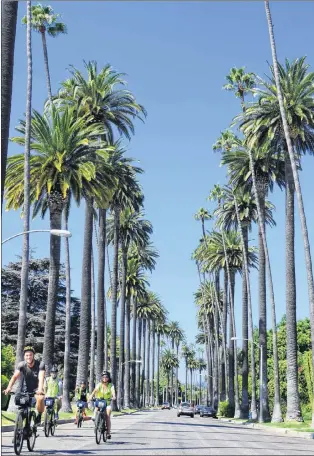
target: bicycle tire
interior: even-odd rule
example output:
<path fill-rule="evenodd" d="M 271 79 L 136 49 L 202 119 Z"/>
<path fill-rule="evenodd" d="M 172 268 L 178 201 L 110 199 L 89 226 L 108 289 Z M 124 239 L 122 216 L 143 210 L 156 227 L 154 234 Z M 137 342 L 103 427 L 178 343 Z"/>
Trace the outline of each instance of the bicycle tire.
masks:
<path fill-rule="evenodd" d="M 77 417 L 77 426 L 79 429 L 82 425 L 82 414 L 80 410 Z"/>
<path fill-rule="evenodd" d="M 101 439 L 102 435 L 102 418 L 100 413 L 98 412 L 96 416 L 95 423 L 95 436 L 96 444 L 100 444 Z"/>
<path fill-rule="evenodd" d="M 28 429 L 27 446 L 29 451 L 32 452 L 34 448 L 36 440 L 37 435 L 36 416 L 35 412 L 33 411 L 31 411 L 29 417 Z"/>
<path fill-rule="evenodd" d="M 24 430 L 23 419 L 23 415 L 21 411 L 17 414 L 16 418 L 15 425 L 13 443 L 14 441 L 14 451 L 16 455 L 20 455 L 23 445 Z"/>
<path fill-rule="evenodd" d="M 53 409 L 52 411 L 50 421 L 50 430 L 51 436 L 54 436 L 55 432 L 56 426 L 55 411 Z"/>
<path fill-rule="evenodd" d="M 104 414 L 103 419 L 103 430 L 102 432 L 103 442 L 106 442 L 107 438 L 107 428 L 106 417 Z"/>
<path fill-rule="evenodd" d="M 50 414 L 47 408 L 45 412 L 44 425 L 44 431 L 45 435 L 48 439 L 49 436 L 50 430 L 49 416 Z"/>

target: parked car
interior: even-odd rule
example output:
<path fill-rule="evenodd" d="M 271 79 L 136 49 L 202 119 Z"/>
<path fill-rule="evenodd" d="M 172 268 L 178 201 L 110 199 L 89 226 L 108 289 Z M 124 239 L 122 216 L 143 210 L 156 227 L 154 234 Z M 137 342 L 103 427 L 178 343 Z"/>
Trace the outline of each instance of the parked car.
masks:
<path fill-rule="evenodd" d="M 186 415 L 192 417 L 190 418 L 194 418 L 195 412 L 195 407 L 189 403 L 188 402 L 184 402 L 180 404 L 180 405 L 177 412 L 177 416 L 179 417 L 182 415 Z"/>
<path fill-rule="evenodd" d="M 205 406 L 202 405 L 196 405 L 195 408 L 195 414 L 200 414 L 201 409 Z"/>
<path fill-rule="evenodd" d="M 166 410 L 164 409 L 170 410 L 170 406 L 169 402 L 164 402 L 161 407 L 162 410 Z"/>
<path fill-rule="evenodd" d="M 210 406 L 203 406 L 200 412 L 200 417 L 206 417 L 206 416 L 210 417 L 217 418 L 216 412 L 214 408 Z"/>

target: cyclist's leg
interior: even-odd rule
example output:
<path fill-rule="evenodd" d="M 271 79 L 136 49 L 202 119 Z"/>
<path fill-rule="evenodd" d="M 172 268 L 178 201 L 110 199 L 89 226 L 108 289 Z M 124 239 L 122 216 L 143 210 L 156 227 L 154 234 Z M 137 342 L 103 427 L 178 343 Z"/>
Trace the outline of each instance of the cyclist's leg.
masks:
<path fill-rule="evenodd" d="M 110 440 L 111 436 L 111 405 L 108 405 L 106 409 L 106 422 L 107 432 L 107 436 Z"/>
<path fill-rule="evenodd" d="M 56 397 L 55 400 L 55 407 L 56 419 L 59 419 L 59 415 L 58 415 L 60 408 L 61 410 L 62 403 L 60 398 Z"/>
<path fill-rule="evenodd" d="M 35 396 L 36 402 L 36 409 L 38 413 L 37 417 L 37 421 L 38 425 L 41 421 L 41 419 L 42 413 L 43 413 L 45 408 L 45 404 L 44 401 L 45 397 L 44 395 L 40 395 L 36 394 Z"/>

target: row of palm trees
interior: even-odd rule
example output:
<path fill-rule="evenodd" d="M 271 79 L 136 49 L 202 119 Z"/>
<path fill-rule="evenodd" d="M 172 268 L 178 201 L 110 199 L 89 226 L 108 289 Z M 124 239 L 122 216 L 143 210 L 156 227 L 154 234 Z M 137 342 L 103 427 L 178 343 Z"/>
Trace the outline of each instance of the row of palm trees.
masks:
<path fill-rule="evenodd" d="M 20 135 L 11 140 L 25 147 L 25 153 L 9 157 L 6 172 L 5 196 L 7 210 L 22 208 L 25 232 L 29 230 L 30 210 L 32 205 L 34 216 L 49 216 L 51 229 L 71 228 L 69 218 L 73 201 L 79 206 L 84 201 L 85 211 L 81 290 L 80 337 L 77 371 L 77 383 L 89 380 L 91 389 L 100 378 L 102 370 L 110 368 L 113 382 L 117 386 L 119 406 L 159 403 L 159 367 L 161 355 L 161 336 L 166 333 L 171 339 L 172 349 L 176 348 L 178 354 L 183 334 L 177 322 L 166 324 L 167 312 L 157 294 L 150 291 L 146 275 L 154 270 L 158 254 L 150 239 L 153 231 L 151 223 L 144 218 L 144 196 L 138 177 L 143 171 L 126 152 L 122 142 L 123 137 L 129 140 L 134 132 L 134 119 L 145 119 L 146 112 L 131 92 L 124 89 L 125 80 L 108 65 L 98 70 L 97 62 L 84 62 L 86 74 L 73 67 L 69 77 L 55 94 L 52 90 L 46 39 L 46 33 L 54 37 L 67 31 L 50 6 L 33 5 L 27 1 L 27 14 L 22 23 L 27 25 L 28 81 L 26 120 L 22 120 L 16 129 Z M 60 238 L 51 235 L 48 298 L 45 325 L 43 358 L 49 370 L 53 364 L 56 300 L 59 277 L 61 250 Z M 42 112 L 31 110 L 32 88 L 32 30 L 41 33 L 43 45 L 48 97 Z M 69 241 L 66 237 L 64 250 L 66 270 L 66 316 L 64 370 L 64 411 L 70 410 L 70 373 L 69 356 L 71 348 L 71 277 Z M 25 234 L 22 264 L 22 281 L 18 336 L 17 361 L 21 360 L 27 326 L 26 313 L 29 248 L 28 234 Z M 172 388 L 174 378 L 178 378 L 178 365 L 172 367 Z M 106 261 L 109 270 L 110 284 L 105 284 Z M 109 320 L 107 303 L 108 297 L 111 302 L 111 315 Z M 107 337 L 107 324 L 110 319 L 111 338 Z M 112 246 L 113 257 L 111 262 L 108 246 Z M 153 381 L 157 370 L 156 388 Z M 109 285 L 107 300 L 105 290 Z M 95 274 L 94 262 L 98 266 Z"/>
<path fill-rule="evenodd" d="M 253 323 L 249 268 L 258 267 L 258 303 L 260 360 L 262 379 L 260 386 L 260 421 L 268 420 L 271 412 L 272 421 L 282 421 L 278 359 L 276 309 L 270 257 L 272 253 L 268 250 L 266 228 L 274 225 L 273 211 L 274 207 L 268 199 L 276 184 L 285 191 L 286 213 L 286 306 L 287 328 L 287 420 L 299 420 L 300 404 L 298 381 L 298 369 L 296 316 L 295 248 L 294 244 L 295 218 L 294 198 L 297 197 L 303 237 L 308 285 L 312 340 L 314 349 L 314 322 L 313 275 L 308 235 L 299 179 L 302 155 L 314 152 L 314 75 L 304 57 L 282 64 L 277 62 L 274 37 L 268 1 L 265 2 L 273 59 L 269 77 L 265 80 L 252 73 L 245 72 L 244 68 L 232 68 L 224 88 L 235 93 L 240 101 L 241 113 L 234 118 L 229 129 L 221 133 L 212 150 L 221 153 L 221 164 L 227 167 L 227 183 L 223 188 L 216 184 L 208 199 L 216 204 L 211 214 L 203 207 L 194 217 L 202 223 L 202 238 L 193 255 L 198 270 L 200 285 L 195 295 L 195 301 L 198 307 L 198 323 L 205 340 L 208 363 L 208 374 L 213 378 L 209 397 L 215 406 L 227 399 L 235 417 L 248 417 L 249 410 L 248 389 L 249 367 L 252 381 L 251 417 L 257 419 L 255 362 L 253 346 Z M 266 336 L 267 324 L 266 294 L 268 289 L 271 308 L 271 321 L 273 338 L 274 374 L 274 410 L 269 410 Z M 242 276 L 242 334 L 236 334 L 234 291 L 237 272 Z M 237 339 L 242 338 L 241 367 L 242 384 L 241 403 L 238 380 Z M 249 245 L 248 235 L 254 222 L 258 224 L 258 249 Z M 207 232 L 204 225 L 207 220 L 213 220 L 213 231 Z M 223 274 L 223 286 L 220 285 L 221 270 Z M 232 127 L 239 128 L 236 134 Z M 249 355 L 249 340 L 252 349 Z"/>

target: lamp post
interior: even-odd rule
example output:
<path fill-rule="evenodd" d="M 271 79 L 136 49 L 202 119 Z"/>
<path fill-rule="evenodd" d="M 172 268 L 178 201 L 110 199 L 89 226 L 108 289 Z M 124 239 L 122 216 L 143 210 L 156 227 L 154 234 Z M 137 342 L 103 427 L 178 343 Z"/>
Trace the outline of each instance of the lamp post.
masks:
<path fill-rule="evenodd" d="M 260 352 L 260 383 L 259 388 L 260 396 L 259 400 L 260 404 L 259 411 L 259 422 L 263 424 L 263 366 L 263 345 L 260 345 L 250 339 L 245 339 L 237 337 L 233 337 L 230 339 L 234 341 L 237 340 L 243 340 L 252 342 L 253 344 L 259 348 Z"/>
<path fill-rule="evenodd" d="M 47 230 L 41 229 L 39 230 L 31 230 L 23 232 L 18 233 L 2 241 L 2 245 L 3 244 L 19 236 L 21 236 L 25 234 L 42 232 L 46 232 L 56 236 L 63 237 L 71 237 L 72 235 L 72 233 L 71 232 L 67 230 L 55 229 Z"/>

